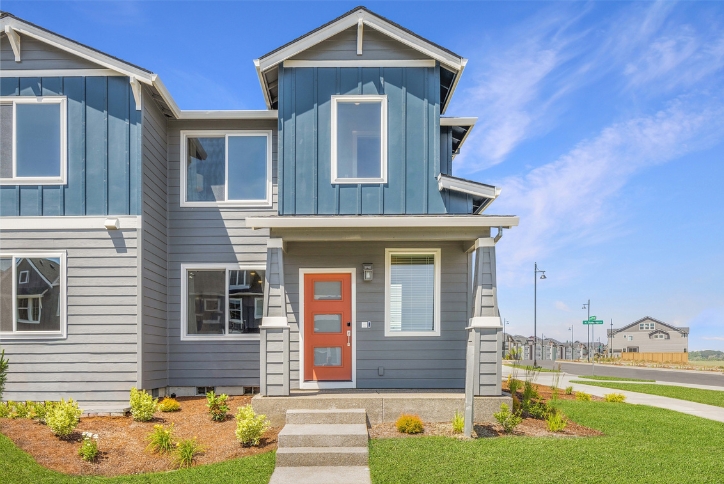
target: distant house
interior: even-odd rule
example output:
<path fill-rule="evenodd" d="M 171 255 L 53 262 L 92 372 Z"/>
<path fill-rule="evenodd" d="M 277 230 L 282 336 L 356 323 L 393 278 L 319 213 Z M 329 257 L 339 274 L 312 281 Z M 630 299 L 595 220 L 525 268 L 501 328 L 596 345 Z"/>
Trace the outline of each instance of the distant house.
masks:
<path fill-rule="evenodd" d="M 16 296 L 14 300 L 8 291 L 3 291 L 0 303 L 0 325 L 3 331 L 20 331 L 49 332 L 58 331 L 60 318 L 60 259 L 36 257 L 38 258 L 17 258 L 15 270 L 16 278 Z M 12 265 L 9 258 L 1 260 L 0 269 L 0 287 L 13 287 L 12 280 L 13 275 Z"/>
<path fill-rule="evenodd" d="M 647 316 L 619 329 L 608 330 L 609 343 L 613 351 L 613 356 L 620 356 L 623 352 L 654 353 L 688 353 L 689 327 L 678 327 Z"/>

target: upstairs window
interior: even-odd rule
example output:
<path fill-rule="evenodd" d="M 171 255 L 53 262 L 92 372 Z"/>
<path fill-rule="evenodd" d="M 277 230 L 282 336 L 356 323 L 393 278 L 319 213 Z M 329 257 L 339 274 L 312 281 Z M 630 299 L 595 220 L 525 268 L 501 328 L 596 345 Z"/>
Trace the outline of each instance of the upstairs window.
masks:
<path fill-rule="evenodd" d="M 365 95 L 363 96 L 332 96 L 331 117 L 331 183 L 336 184 L 387 183 L 387 96 Z"/>
<path fill-rule="evenodd" d="M 646 330 L 654 330 L 655 328 L 655 323 L 651 322 L 647 323 L 640 323 L 639 326 L 639 330 L 645 331 Z"/>
<path fill-rule="evenodd" d="M 0 254 L 0 339 L 45 338 L 61 338 L 65 336 L 65 253 L 14 253 L 12 254 Z"/>
<path fill-rule="evenodd" d="M 231 132 L 209 131 L 182 132 L 181 149 L 181 160 L 184 160 L 181 169 L 181 207 L 213 206 L 218 205 L 264 207 L 271 207 L 272 179 L 271 131 L 237 131 Z"/>
<path fill-rule="evenodd" d="M 14 97 L 0 97 L 0 185 L 62 185 L 66 183 L 66 99 L 62 97 Z"/>

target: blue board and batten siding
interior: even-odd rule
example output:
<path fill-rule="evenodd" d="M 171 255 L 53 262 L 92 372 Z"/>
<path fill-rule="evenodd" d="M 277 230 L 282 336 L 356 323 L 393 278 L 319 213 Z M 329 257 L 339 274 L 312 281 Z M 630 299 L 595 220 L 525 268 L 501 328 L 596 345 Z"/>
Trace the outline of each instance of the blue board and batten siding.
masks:
<path fill-rule="evenodd" d="M 453 128 L 450 126 L 440 126 L 440 173 L 453 176 Z M 472 214 L 473 204 L 472 196 L 468 194 L 446 190 L 440 193 L 449 214 Z"/>
<path fill-rule="evenodd" d="M 435 177 L 440 173 L 439 66 L 432 68 L 280 68 L 279 83 L 280 100 L 279 113 L 279 214 L 284 215 L 325 214 L 362 214 L 366 215 L 389 214 L 446 214 L 446 208 Z M 388 100 L 388 182 L 383 184 L 332 185 L 331 177 L 331 95 L 386 95 Z"/>
<path fill-rule="evenodd" d="M 0 216 L 40 216 L 141 215 L 141 161 L 140 157 L 141 113 L 137 111 L 128 78 L 119 76 L 59 77 L 0 78 L 0 96 L 67 96 L 67 186 L 0 186 Z"/>

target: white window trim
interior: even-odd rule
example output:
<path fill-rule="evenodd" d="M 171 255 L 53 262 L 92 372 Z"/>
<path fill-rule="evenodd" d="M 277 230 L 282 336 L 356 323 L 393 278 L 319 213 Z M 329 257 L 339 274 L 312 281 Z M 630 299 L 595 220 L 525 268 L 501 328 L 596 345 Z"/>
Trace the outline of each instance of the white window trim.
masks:
<path fill-rule="evenodd" d="M 37 298 L 39 306 L 38 320 L 26 319 L 22 319 L 16 314 L 17 322 L 25 324 L 40 324 L 40 319 L 42 316 L 42 296 L 17 296 L 17 300 L 24 299 L 28 300 L 28 304 L 27 309 L 28 313 L 28 317 L 32 316 L 32 300 Z M 17 309 L 21 309 L 19 306 Z"/>
<path fill-rule="evenodd" d="M 67 98 L 63 96 L 4 96 L 0 98 L 0 104 L 13 104 L 12 163 L 12 178 L 0 178 L 0 185 L 67 185 Z M 37 103 L 60 104 L 60 177 L 16 177 L 17 167 L 16 127 L 17 129 L 16 114 L 16 108 L 17 104 L 37 104 Z"/>
<path fill-rule="evenodd" d="M 387 150 L 388 140 L 387 117 L 387 95 L 332 95 L 331 102 L 331 184 L 387 184 Z M 337 123 L 338 119 L 337 107 L 340 102 L 357 102 L 380 103 L 381 107 L 381 178 L 339 178 L 337 172 Z"/>
<path fill-rule="evenodd" d="M 356 292 L 356 268 L 299 268 L 299 363 L 300 367 L 299 376 L 299 381 L 300 389 L 352 389 L 356 388 L 357 357 L 357 336 L 356 329 L 357 325 Z M 305 360 L 304 341 L 305 336 L 304 329 L 305 322 L 304 317 L 305 312 L 304 307 L 305 296 L 304 287 L 305 287 L 304 278 L 306 274 L 350 274 L 351 280 L 351 303 L 352 309 L 351 322 L 352 363 L 352 381 L 309 381 L 304 379 L 304 364 Z"/>
<path fill-rule="evenodd" d="M 251 208 L 272 208 L 272 130 L 181 130 L 180 135 L 180 152 L 179 164 L 180 180 L 180 207 L 228 207 Z M 187 201 L 187 170 L 184 163 L 187 158 L 188 145 L 187 139 L 191 137 L 223 137 L 225 141 L 225 166 L 224 170 L 225 176 L 224 184 L 226 197 L 228 198 L 228 140 L 229 136 L 267 136 L 267 183 L 266 198 L 257 200 L 235 200 L 215 201 Z"/>
<path fill-rule="evenodd" d="M 21 271 L 18 280 L 18 284 L 27 284 L 29 280 L 29 271 Z"/>
<path fill-rule="evenodd" d="M 410 249 L 398 248 L 390 249 L 385 249 L 385 337 L 417 337 L 440 336 L 441 316 L 441 249 Z M 412 332 L 398 331 L 390 331 L 390 297 L 391 275 L 391 255 L 417 255 L 419 254 L 432 254 L 434 258 L 434 330 L 430 331 L 416 331 Z"/>
<path fill-rule="evenodd" d="M 0 258 L 12 258 L 12 298 L 13 332 L 0 332 L 0 340 L 10 340 L 63 339 L 67 338 L 67 286 L 66 251 L 59 252 L 22 252 L 0 253 Z M 56 258 L 60 260 L 60 292 L 59 296 L 60 326 L 59 331 L 17 331 L 17 325 L 18 321 L 17 314 L 17 286 L 15 283 L 17 276 L 17 265 L 16 260 L 22 258 Z"/>
<path fill-rule="evenodd" d="M 180 332 L 180 339 L 183 341 L 219 341 L 242 340 L 259 340 L 261 335 L 257 333 L 239 334 L 228 334 L 229 314 L 229 301 L 228 290 L 229 270 L 266 271 L 266 266 L 261 266 L 236 264 L 196 263 L 185 263 L 181 265 L 181 280 L 180 305 L 181 309 Z M 227 327 L 225 329 L 228 333 L 220 335 L 187 335 L 188 313 L 187 274 L 189 270 L 225 270 L 225 286 L 226 286 L 223 304 Z"/>

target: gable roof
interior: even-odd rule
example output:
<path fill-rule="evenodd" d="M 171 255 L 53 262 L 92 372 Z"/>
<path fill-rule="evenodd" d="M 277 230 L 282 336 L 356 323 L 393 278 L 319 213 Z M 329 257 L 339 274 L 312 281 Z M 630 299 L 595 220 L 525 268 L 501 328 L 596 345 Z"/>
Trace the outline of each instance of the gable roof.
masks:
<path fill-rule="evenodd" d="M 270 110 L 275 107 L 273 91 L 276 77 L 271 71 L 284 61 L 345 30 L 357 25 L 367 26 L 390 37 L 399 42 L 418 51 L 440 63 L 443 68 L 451 75 L 441 76 L 441 84 L 446 92 L 441 102 L 441 115 L 445 112 L 454 90 L 465 67 L 467 60 L 459 55 L 409 30 L 394 22 L 371 11 L 362 5 L 347 12 L 333 20 L 265 54 L 254 60 L 255 65 L 267 106 Z"/>
<path fill-rule="evenodd" d="M 672 325 L 656 319 L 649 316 L 647 316 L 638 320 L 623 327 L 612 331 L 608 329 L 608 335 L 610 336 L 626 330 L 646 321 L 650 321 L 655 323 L 658 325 L 662 325 L 674 331 L 676 331 L 682 334 L 689 334 L 689 327 L 677 327 Z"/>
<path fill-rule="evenodd" d="M 197 111 L 180 109 L 158 75 L 149 70 L 81 43 L 58 34 L 20 18 L 8 12 L 0 11 L 0 35 L 12 36 L 18 34 L 36 39 L 49 45 L 91 62 L 101 67 L 125 76 L 129 76 L 134 92 L 134 97 L 140 97 L 140 84 L 147 86 L 151 96 L 166 117 L 180 119 L 275 119 L 277 115 L 276 111 L 230 110 Z M 19 53 L 22 58 L 22 40 Z"/>

